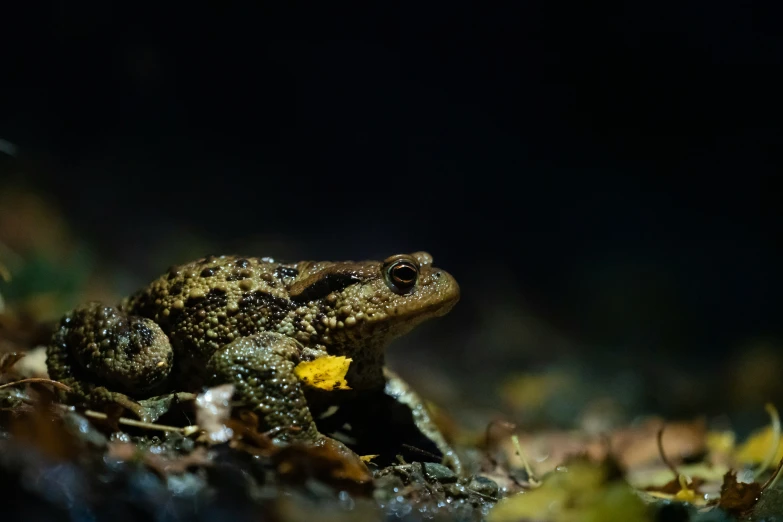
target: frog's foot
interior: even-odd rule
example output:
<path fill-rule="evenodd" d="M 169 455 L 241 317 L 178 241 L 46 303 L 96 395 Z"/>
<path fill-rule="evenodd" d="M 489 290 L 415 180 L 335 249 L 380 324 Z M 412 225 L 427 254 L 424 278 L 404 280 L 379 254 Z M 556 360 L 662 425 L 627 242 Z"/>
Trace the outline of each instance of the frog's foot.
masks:
<path fill-rule="evenodd" d="M 267 429 L 279 428 L 279 439 L 316 440 L 320 437 L 310 411 L 300 382 L 294 372 L 302 348 L 294 339 L 277 333 L 264 332 L 251 336 L 237 339 L 216 352 L 208 362 L 208 369 L 215 383 L 232 383 L 235 387 L 234 401 L 252 409 L 258 414 Z"/>
<path fill-rule="evenodd" d="M 195 399 L 195 394 L 183 392 L 170 393 L 137 401 L 121 393 L 111 391 L 103 387 L 96 387 L 89 394 L 86 401 L 90 407 L 97 409 L 105 409 L 113 405 L 119 406 L 128 411 L 136 418 L 142 422 L 153 423 L 169 411 L 174 404 Z"/>
<path fill-rule="evenodd" d="M 95 387 L 89 394 L 86 401 L 89 407 L 99 410 L 105 410 L 112 406 L 119 406 L 128 411 L 139 420 L 143 422 L 154 422 L 159 415 L 154 415 L 150 408 L 146 407 L 128 396 L 118 392 L 113 392 L 104 387 Z"/>

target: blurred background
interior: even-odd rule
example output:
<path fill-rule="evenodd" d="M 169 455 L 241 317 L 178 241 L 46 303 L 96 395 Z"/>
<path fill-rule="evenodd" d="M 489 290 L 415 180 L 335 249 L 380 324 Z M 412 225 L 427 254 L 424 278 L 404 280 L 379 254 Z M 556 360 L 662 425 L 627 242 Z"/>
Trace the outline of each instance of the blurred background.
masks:
<path fill-rule="evenodd" d="M 783 405 L 781 234 L 781 86 L 776 77 L 783 57 L 778 11 L 757 2 L 609 2 L 601 6 L 527 2 L 493 7 L 453 1 L 404 6 L 390 3 L 356 6 L 223 3 L 212 7 L 60 2 L 45 6 L 18 2 L 5 7 L 0 24 L 0 260 L 12 279 L 0 285 L 4 306 L 51 319 L 85 298 L 115 300 L 158 276 L 170 265 L 212 253 L 237 253 L 295 260 L 381 258 L 395 253 L 426 250 L 462 284 L 463 299 L 451 314 L 398 341 L 389 355 L 390 363 L 426 395 L 469 426 L 503 414 L 525 425 L 587 426 L 626 422 L 645 412 L 685 418 L 705 413 L 712 422 L 728 422 L 740 431 L 767 422 L 763 406 L 768 399 Z"/>

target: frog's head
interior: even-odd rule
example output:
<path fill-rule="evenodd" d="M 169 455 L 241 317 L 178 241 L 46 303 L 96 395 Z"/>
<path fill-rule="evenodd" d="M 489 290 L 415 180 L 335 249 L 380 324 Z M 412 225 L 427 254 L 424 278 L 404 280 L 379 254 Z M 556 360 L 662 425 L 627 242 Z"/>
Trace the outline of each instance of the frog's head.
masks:
<path fill-rule="evenodd" d="M 459 287 L 455 279 L 447 272 L 432 266 L 432 256 L 425 252 L 392 256 L 383 261 L 371 261 L 307 264 L 302 271 L 305 277 L 298 280 L 288 291 L 293 301 L 308 302 L 319 310 L 320 322 L 325 328 L 321 336 L 325 344 L 355 344 L 385 346 L 389 341 L 406 333 L 427 319 L 444 315 L 449 312 L 459 299 Z"/>

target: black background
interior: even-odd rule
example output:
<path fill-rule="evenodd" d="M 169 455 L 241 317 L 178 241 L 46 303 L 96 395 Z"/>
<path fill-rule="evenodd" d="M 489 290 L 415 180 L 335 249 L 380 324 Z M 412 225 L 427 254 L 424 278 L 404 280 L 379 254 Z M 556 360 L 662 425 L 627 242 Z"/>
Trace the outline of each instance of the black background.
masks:
<path fill-rule="evenodd" d="M 190 232 L 240 252 L 244 237 L 280 238 L 298 245 L 283 251 L 314 258 L 366 258 L 425 248 L 462 283 L 465 318 L 485 306 L 499 285 L 513 291 L 536 316 L 592 350 L 631 349 L 644 356 L 680 352 L 698 360 L 719 360 L 750 338 L 781 335 L 781 199 L 776 180 L 781 166 L 780 10 L 759 2 L 545 2 L 471 3 L 454 1 L 407 4 L 372 2 L 358 5 L 270 3 L 161 4 L 147 9 L 136 3 L 17 3 L 2 14 L 0 137 L 18 146 L 19 156 L 2 164 L 54 198 L 80 236 L 110 262 L 150 278 L 166 267 L 152 266 L 150 250 Z"/>

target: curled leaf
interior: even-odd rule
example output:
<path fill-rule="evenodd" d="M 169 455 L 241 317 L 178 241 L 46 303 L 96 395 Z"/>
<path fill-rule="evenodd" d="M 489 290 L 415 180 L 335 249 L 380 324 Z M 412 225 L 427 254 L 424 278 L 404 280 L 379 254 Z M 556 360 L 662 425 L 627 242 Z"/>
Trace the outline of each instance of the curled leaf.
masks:
<path fill-rule="evenodd" d="M 217 444 L 226 442 L 232 438 L 233 432 L 226 424 L 231 414 L 231 407 L 230 400 L 235 390 L 234 386 L 229 384 L 212 387 L 198 396 L 196 400 L 196 418 L 198 426 L 205 430 L 209 444 Z"/>
<path fill-rule="evenodd" d="M 738 482 L 736 476 L 736 471 L 730 471 L 725 474 L 723 484 L 721 488 L 721 495 L 718 503 L 719 507 L 732 514 L 740 514 L 750 511 L 758 501 L 761 493 L 761 486 L 758 482 L 744 483 Z"/>
<path fill-rule="evenodd" d="M 646 522 L 650 520 L 647 508 L 629 485 L 622 480 L 611 479 L 610 467 L 606 463 L 597 465 L 586 461 L 575 461 L 573 463 L 545 476 L 540 487 L 501 499 L 490 512 L 486 520 L 493 522 L 545 521 L 550 522 L 583 520 L 588 521 L 621 520 L 627 522 Z"/>
<path fill-rule="evenodd" d="M 297 377 L 307 385 L 324 390 L 329 391 L 337 389 L 348 390 L 350 389 L 345 378 L 352 359 L 342 356 L 324 356 L 311 361 L 305 361 L 300 363 L 295 367 L 294 371 Z"/>
<path fill-rule="evenodd" d="M 765 408 L 771 419 L 771 424 L 772 440 L 766 455 L 762 462 L 754 473 L 754 479 L 756 480 L 777 460 L 781 460 L 775 458 L 777 454 L 781 439 L 781 421 L 777 410 L 773 404 L 767 403 Z"/>
<path fill-rule="evenodd" d="M 326 437 L 312 444 L 294 443 L 277 450 L 272 457 L 272 461 L 277 471 L 286 481 L 296 483 L 305 483 L 309 478 L 314 478 L 326 483 L 355 494 L 366 495 L 372 490 L 372 475 L 362 459 L 338 441 Z"/>

